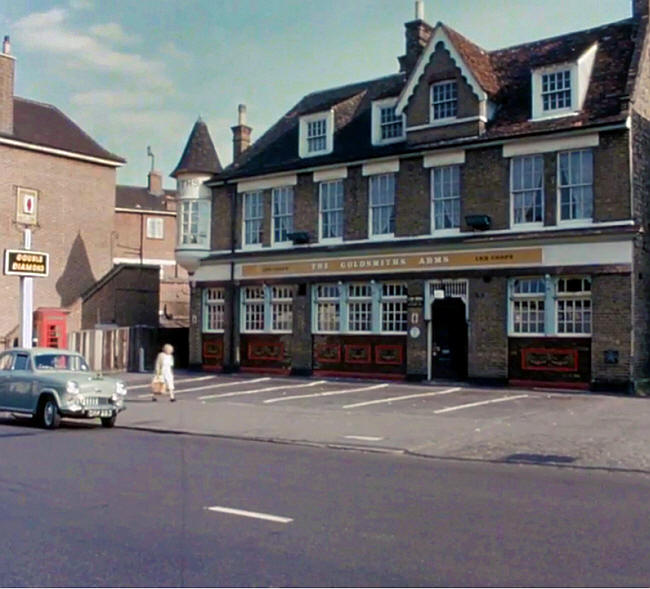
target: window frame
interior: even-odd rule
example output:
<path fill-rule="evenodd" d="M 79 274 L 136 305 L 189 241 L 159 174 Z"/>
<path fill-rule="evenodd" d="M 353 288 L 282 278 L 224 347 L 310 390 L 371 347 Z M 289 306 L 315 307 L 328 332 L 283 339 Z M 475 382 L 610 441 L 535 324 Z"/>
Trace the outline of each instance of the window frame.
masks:
<path fill-rule="evenodd" d="M 451 165 L 437 166 L 430 168 L 430 191 L 431 213 L 430 225 L 432 234 L 438 236 L 456 234 L 460 232 L 461 222 L 462 189 L 461 182 L 461 168 L 460 164 L 449 164 Z M 458 211 L 457 226 L 446 228 L 436 228 L 436 202 L 444 204 L 453 201 L 457 201 Z M 457 196 L 444 196 L 440 198 L 436 198 L 436 173 L 440 173 L 447 170 L 457 175 Z"/>
<path fill-rule="evenodd" d="M 516 156 L 510 158 L 509 174 L 510 182 L 509 190 L 510 194 L 510 229 L 515 228 L 519 230 L 533 229 L 537 229 L 544 226 L 545 210 L 544 154 L 539 153 Z M 520 188 L 515 191 L 514 185 L 515 169 L 515 163 L 521 161 L 527 160 L 540 161 L 541 167 L 540 175 L 541 181 L 541 186 L 537 188 L 533 187 L 524 188 Z M 540 218 L 538 221 L 532 221 L 516 222 L 516 201 L 517 195 L 528 192 L 539 192 Z M 522 178 L 525 173 L 522 172 Z"/>
<path fill-rule="evenodd" d="M 279 187 L 275 187 L 271 189 L 271 245 L 292 245 L 291 239 L 289 239 L 288 234 L 294 232 L 294 225 L 295 199 L 293 186 L 283 186 Z M 276 214 L 276 198 L 285 198 L 289 202 L 285 203 L 287 211 L 280 214 Z M 284 229 L 280 228 L 280 232 L 285 231 L 285 239 L 278 239 L 276 235 L 278 228 L 278 219 L 283 220 L 288 220 L 288 226 Z"/>
<path fill-rule="evenodd" d="M 298 147 L 299 157 L 303 159 L 331 153 L 333 150 L 334 118 L 334 112 L 332 108 L 326 111 L 321 111 L 300 117 L 299 124 L 299 143 Z M 322 150 L 312 151 L 309 150 L 309 125 L 322 120 L 325 124 L 325 146 Z"/>
<path fill-rule="evenodd" d="M 211 202 L 205 199 L 180 199 L 179 203 L 178 220 L 178 231 L 177 244 L 179 248 L 208 248 L 210 244 L 210 234 Z M 195 224 L 196 232 L 192 231 Z"/>
<path fill-rule="evenodd" d="M 164 218 L 160 217 L 148 216 L 146 218 L 146 232 L 145 234 L 147 239 L 153 239 L 164 240 Z"/>
<path fill-rule="evenodd" d="M 591 277 L 585 276 L 574 276 L 569 275 L 557 277 L 555 283 L 555 311 L 554 326 L 555 334 L 559 337 L 591 337 L 593 330 L 592 283 Z M 560 313 L 575 313 L 575 308 L 571 311 L 564 310 L 560 311 L 560 302 L 580 302 L 583 306 L 580 312 L 584 315 L 588 315 L 588 321 L 582 320 L 583 325 L 588 323 L 589 331 L 561 331 L 560 326 Z M 577 291 L 561 291 L 560 288 L 561 281 L 567 282 L 573 280 L 578 280 L 582 281 L 583 285 L 588 284 L 590 288 Z M 588 301 L 588 307 L 586 311 L 583 304 Z"/>
<path fill-rule="evenodd" d="M 397 98 L 388 98 L 382 100 L 374 101 L 372 104 L 371 143 L 376 146 L 392 144 L 404 141 L 406 137 L 406 118 L 404 112 L 400 115 L 396 115 L 396 118 L 400 117 L 401 121 L 402 131 L 400 135 L 388 138 L 384 138 L 382 133 L 384 125 L 382 122 L 382 111 L 390 108 L 394 109 L 397 104 Z"/>
<path fill-rule="evenodd" d="M 318 229 L 319 233 L 319 242 L 324 243 L 339 243 L 343 241 L 344 233 L 345 211 L 344 207 L 345 199 L 344 183 L 343 179 L 333 179 L 335 180 L 321 181 L 318 188 L 319 194 L 319 214 L 318 212 L 319 225 Z M 324 237 L 323 233 L 324 225 L 324 213 L 330 214 L 337 213 L 340 211 L 341 220 L 340 225 L 341 236 L 328 237 Z M 327 211 L 323 211 L 323 187 L 340 186 L 340 190 L 337 188 L 335 196 L 338 198 L 340 195 L 340 208 L 332 209 Z"/>
<path fill-rule="evenodd" d="M 580 103 L 579 80 L 579 68 L 578 63 L 562 63 L 536 69 L 531 72 L 532 81 L 531 86 L 532 98 L 531 96 L 532 109 L 531 116 L 532 120 L 540 120 L 557 117 L 561 117 L 577 113 L 581 107 Z M 543 105 L 543 77 L 546 75 L 555 74 L 569 70 L 570 87 L 571 97 L 570 102 L 570 106 L 566 107 L 548 110 L 544 110 Z M 587 71 L 591 72 L 591 66 L 589 66 Z"/>
<path fill-rule="evenodd" d="M 292 333 L 293 329 L 293 300 L 295 296 L 295 285 L 275 285 L 257 284 L 255 285 L 242 285 L 239 290 L 240 304 L 240 333 L 244 334 L 267 333 L 281 334 Z M 289 305 L 289 309 L 283 312 L 291 314 L 290 326 L 286 328 L 275 328 L 275 311 L 277 307 Z M 257 323 L 263 327 L 253 328 L 249 327 L 249 310 L 255 307 L 257 308 Z M 252 291 L 256 290 L 263 295 L 254 298 L 248 296 L 249 289 Z M 278 289 L 285 289 L 290 293 L 290 297 L 277 295 Z"/>
<path fill-rule="evenodd" d="M 559 225 L 569 225 L 593 223 L 594 197 L 594 154 L 593 149 L 589 148 L 566 150 L 557 152 L 556 163 L 557 192 L 556 209 L 557 207 L 556 222 Z M 591 160 L 591 183 L 582 183 L 562 185 L 561 162 L 561 156 L 569 156 L 575 153 L 583 154 L 588 153 Z M 589 186 L 591 190 L 590 201 L 590 215 L 582 217 L 562 218 L 562 213 L 563 197 L 562 190 L 567 188 L 571 191 L 576 188 L 585 188 Z M 584 171 L 581 170 L 581 176 Z"/>
<path fill-rule="evenodd" d="M 242 193 L 242 238 L 241 240 L 243 249 L 259 249 L 263 247 L 264 235 L 264 231 L 265 195 L 263 190 L 254 190 Z M 247 201 L 255 197 L 259 199 L 258 207 L 262 215 L 249 218 L 247 218 Z M 254 223 L 259 223 L 258 231 L 259 237 L 259 241 L 250 243 L 248 241 L 247 223 Z"/>
<path fill-rule="evenodd" d="M 431 124 L 446 123 L 458 119 L 458 79 L 448 79 L 432 83 L 429 90 L 429 120 Z M 445 87 L 450 87 L 454 89 L 454 97 L 451 99 L 445 99 L 436 101 L 434 96 L 437 88 L 443 88 Z M 440 117 L 436 117 L 436 106 L 445 105 L 448 104 L 454 104 L 453 108 L 454 114 Z"/>
<path fill-rule="evenodd" d="M 374 174 L 368 176 L 368 235 L 370 239 L 377 240 L 389 238 L 393 238 L 395 234 L 396 212 L 396 200 L 397 180 L 395 172 L 388 172 L 390 173 Z M 381 183 L 381 179 L 390 178 L 389 186 L 392 186 L 392 202 L 387 204 L 383 202 L 376 204 L 373 201 L 374 195 L 382 196 L 383 192 L 373 193 L 373 186 Z M 389 227 L 392 231 L 381 233 L 374 233 L 375 218 L 376 210 L 392 208 L 392 214 L 389 220 Z"/>
<path fill-rule="evenodd" d="M 224 333 L 225 329 L 225 287 L 207 287 L 203 289 L 203 333 Z M 210 325 L 211 313 L 211 309 L 215 309 L 217 319 L 221 326 L 214 327 Z M 221 296 L 210 296 L 212 294 Z"/>

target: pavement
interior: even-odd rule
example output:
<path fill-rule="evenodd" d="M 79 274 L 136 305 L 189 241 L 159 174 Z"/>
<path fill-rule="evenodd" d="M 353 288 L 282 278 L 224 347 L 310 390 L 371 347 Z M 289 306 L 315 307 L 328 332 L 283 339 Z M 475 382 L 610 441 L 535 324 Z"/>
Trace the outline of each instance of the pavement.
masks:
<path fill-rule="evenodd" d="M 470 386 L 465 383 L 429 382 L 415 384 L 336 379 L 297 378 L 261 375 L 215 375 L 207 373 L 176 371 L 177 402 L 171 404 L 166 397 L 153 404 L 148 393 L 149 374 L 129 373 L 119 375 L 128 384 L 127 410 L 120 414 L 116 427 L 168 433 L 191 434 L 374 452 L 400 453 L 443 459 L 486 461 L 637 472 L 650 475 L 650 399 L 622 395 L 564 392 L 548 390 Z"/>

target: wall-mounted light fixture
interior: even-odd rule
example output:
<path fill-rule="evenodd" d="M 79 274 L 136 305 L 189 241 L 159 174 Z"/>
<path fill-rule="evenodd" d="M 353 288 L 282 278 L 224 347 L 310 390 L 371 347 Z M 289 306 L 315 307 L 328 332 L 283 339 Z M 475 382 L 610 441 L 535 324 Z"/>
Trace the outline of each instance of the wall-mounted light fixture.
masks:
<path fill-rule="evenodd" d="M 309 243 L 309 233 L 305 231 L 298 231 L 296 232 L 291 232 L 287 233 L 287 237 L 295 244 L 305 244 Z"/>
<path fill-rule="evenodd" d="M 465 220 L 467 225 L 473 229 L 483 231 L 489 229 L 491 225 L 491 218 L 487 215 L 479 214 L 481 215 L 469 215 L 465 216 Z"/>

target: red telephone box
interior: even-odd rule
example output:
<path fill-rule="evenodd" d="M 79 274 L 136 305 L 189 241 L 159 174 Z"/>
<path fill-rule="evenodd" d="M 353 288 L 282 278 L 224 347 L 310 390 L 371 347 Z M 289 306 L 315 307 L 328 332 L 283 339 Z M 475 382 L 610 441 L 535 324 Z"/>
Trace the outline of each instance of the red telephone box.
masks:
<path fill-rule="evenodd" d="M 67 348 L 67 333 L 66 312 L 58 308 L 38 308 L 35 312 L 35 330 L 39 347 Z"/>

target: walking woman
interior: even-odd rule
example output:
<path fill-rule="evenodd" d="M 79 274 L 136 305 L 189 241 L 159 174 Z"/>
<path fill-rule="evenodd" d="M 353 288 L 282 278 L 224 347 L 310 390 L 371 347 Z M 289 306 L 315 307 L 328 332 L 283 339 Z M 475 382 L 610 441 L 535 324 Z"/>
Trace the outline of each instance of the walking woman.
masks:
<path fill-rule="evenodd" d="M 155 362 L 155 378 L 162 381 L 164 384 L 164 391 L 169 393 L 171 402 L 175 402 L 174 388 L 173 365 L 174 367 L 173 346 L 170 344 L 165 344 L 162 350 L 158 355 Z M 153 402 L 157 400 L 154 393 L 152 397 Z"/>

